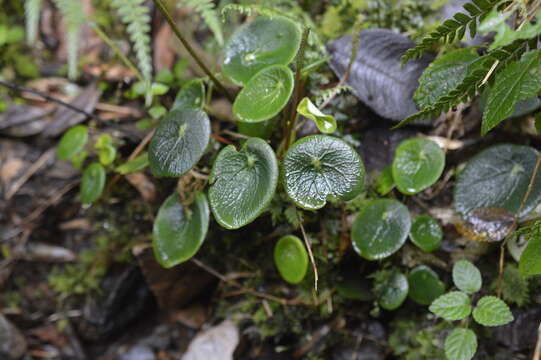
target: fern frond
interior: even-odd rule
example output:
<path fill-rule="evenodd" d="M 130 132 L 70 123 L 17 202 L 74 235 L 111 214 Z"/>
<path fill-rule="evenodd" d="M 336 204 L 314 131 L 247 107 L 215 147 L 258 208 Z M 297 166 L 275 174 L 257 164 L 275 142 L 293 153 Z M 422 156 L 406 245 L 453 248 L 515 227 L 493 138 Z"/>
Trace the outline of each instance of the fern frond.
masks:
<path fill-rule="evenodd" d="M 77 63 L 78 41 L 80 29 L 81 25 L 87 21 L 80 1 L 68 0 L 54 0 L 54 2 L 65 19 L 67 26 L 67 31 L 66 35 L 67 43 L 68 65 L 68 77 L 72 79 L 77 78 Z"/>
<path fill-rule="evenodd" d="M 149 88 L 150 86 L 152 70 L 152 63 L 149 32 L 151 31 L 150 22 L 149 8 L 143 4 L 145 0 L 113 0 L 110 5 L 117 10 L 123 23 L 127 25 L 126 30 L 132 42 L 138 66 Z"/>
<path fill-rule="evenodd" d="M 344 93 L 348 93 L 355 92 L 353 88 L 347 85 L 340 85 L 342 86 L 338 86 L 331 88 L 323 90 L 316 96 L 315 101 L 315 102 L 318 107 L 330 99 Z"/>
<path fill-rule="evenodd" d="M 26 28 L 27 42 L 31 45 L 35 43 L 37 37 L 39 21 L 42 1 L 40 0 L 25 0 L 25 10 Z"/>
<path fill-rule="evenodd" d="M 180 0 L 183 6 L 193 7 L 196 12 L 200 14 L 207 25 L 213 33 L 219 45 L 223 45 L 224 41 L 223 35 L 222 28 L 219 18 L 218 13 L 215 8 L 214 0 Z"/>
<path fill-rule="evenodd" d="M 477 31 L 477 25 L 480 19 L 505 0 L 473 0 L 463 5 L 468 14 L 460 12 L 456 13 L 453 17 L 445 21 L 432 32 L 424 38 L 415 47 L 408 49 L 402 58 L 402 64 L 411 59 L 420 58 L 424 53 L 428 49 L 438 42 L 449 43 L 456 41 L 460 41 L 465 35 L 468 28 L 470 35 L 473 39 Z"/>
<path fill-rule="evenodd" d="M 224 20 L 228 12 L 234 11 L 244 15 L 249 16 L 256 14 L 262 15 L 271 18 L 278 16 L 285 17 L 295 21 L 300 19 L 284 11 L 280 10 L 276 7 L 272 7 L 264 5 L 252 4 L 245 5 L 239 4 L 227 4 L 221 11 Z"/>

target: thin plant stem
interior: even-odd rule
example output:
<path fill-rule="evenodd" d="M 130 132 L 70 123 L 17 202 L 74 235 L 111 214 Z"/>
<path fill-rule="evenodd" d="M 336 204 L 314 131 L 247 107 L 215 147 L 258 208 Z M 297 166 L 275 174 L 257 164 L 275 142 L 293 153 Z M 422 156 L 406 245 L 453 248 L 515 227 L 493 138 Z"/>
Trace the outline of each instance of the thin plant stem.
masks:
<path fill-rule="evenodd" d="M 317 268 L 311 247 L 303 225 L 301 221 L 300 223 L 300 227 L 302 235 L 303 235 L 303 239 L 307 248 L 310 260 L 314 273 L 314 288 L 316 293 L 317 293 L 318 285 L 318 272 Z"/>
<path fill-rule="evenodd" d="M 233 102 L 233 97 L 229 93 L 224 86 L 213 74 L 196 53 L 186 38 L 182 34 L 179 29 L 176 25 L 172 17 L 164 4 L 161 0 L 153 0 L 156 5 L 167 21 L 175 34 L 189 53 L 199 66 L 211 80 L 220 91 L 227 97 L 229 101 Z"/>
<path fill-rule="evenodd" d="M 115 53 L 126 66 L 135 73 L 136 77 L 141 81 L 145 81 L 144 80 L 143 76 L 133 63 L 126 57 L 118 46 L 102 31 L 96 23 L 90 22 L 89 21 L 89 25 L 92 29 Z"/>

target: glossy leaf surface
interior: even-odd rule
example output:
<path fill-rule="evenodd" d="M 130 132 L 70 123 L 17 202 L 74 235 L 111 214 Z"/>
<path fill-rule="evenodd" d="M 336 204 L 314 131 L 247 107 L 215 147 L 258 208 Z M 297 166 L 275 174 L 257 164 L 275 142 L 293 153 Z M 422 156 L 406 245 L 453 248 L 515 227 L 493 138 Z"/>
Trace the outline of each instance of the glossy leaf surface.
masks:
<path fill-rule="evenodd" d="M 396 150 L 395 157 L 392 164 L 392 173 L 397 187 L 400 192 L 410 195 L 415 194 L 434 184 L 442 174 L 445 164 L 445 156 L 443 151 L 434 141 L 423 138 L 414 138 L 403 141 Z"/>
<path fill-rule="evenodd" d="M 149 165 L 148 154 L 146 152 L 129 161 L 119 166 L 115 170 L 123 175 L 143 170 Z"/>
<path fill-rule="evenodd" d="M 199 160 L 204 153 L 208 144 L 210 135 L 210 122 L 206 113 L 198 109 L 177 109 L 170 112 L 166 117 L 161 120 L 151 141 L 149 147 L 149 158 L 150 168 L 153 174 L 157 177 L 176 177 L 181 175 L 190 170 Z"/>
<path fill-rule="evenodd" d="M 513 213 L 507 209 L 495 207 L 483 207 L 474 209 L 464 216 L 464 220 L 455 224 L 457 231 L 462 235 L 473 240 L 495 242 L 502 240 L 514 230 L 516 225 L 515 221 L 515 217 Z"/>
<path fill-rule="evenodd" d="M 177 94 L 175 100 L 171 109 L 173 110 L 179 108 L 191 108 L 202 109 L 204 104 L 205 96 L 205 89 L 203 81 L 200 79 L 192 79 L 184 84 Z"/>
<path fill-rule="evenodd" d="M 360 157 L 352 147 L 342 140 L 335 137 L 323 135 L 313 135 L 302 138 L 292 145 L 286 154 L 283 163 L 283 184 L 288 195 L 299 207 L 310 210 L 315 210 L 323 207 L 328 199 L 335 199 L 348 200 L 359 194 L 363 189 L 365 177 L 364 166 Z"/>
<path fill-rule="evenodd" d="M 82 204 L 88 204 L 93 202 L 98 199 L 103 191 L 105 185 L 106 177 L 106 173 L 105 169 L 101 164 L 97 163 L 92 163 L 83 171 L 81 180 L 80 191 L 80 199 Z"/>
<path fill-rule="evenodd" d="M 271 19 L 267 17 L 260 16 L 254 20 L 243 25 L 236 30 L 231 39 L 227 42 L 225 50 L 224 63 L 222 69 L 224 75 L 230 78 L 239 85 L 245 84 L 259 71 L 269 66 L 278 64 L 287 65 L 293 60 L 299 48 L 301 37 L 300 31 L 297 25 L 288 19 L 281 17 L 275 17 Z"/>
<path fill-rule="evenodd" d="M 395 270 L 383 270 L 385 271 L 380 271 L 376 277 L 374 291 L 378 302 L 381 307 L 387 310 L 396 310 L 405 300 L 409 290 L 409 285 L 406 277 L 402 272 Z"/>
<path fill-rule="evenodd" d="M 78 125 L 69 129 L 61 138 L 58 145 L 57 152 L 58 158 L 61 160 L 66 160 L 71 158 L 82 151 L 88 140 L 88 130 L 86 126 L 82 125 Z"/>
<path fill-rule="evenodd" d="M 265 210 L 274 195 L 278 179 L 278 167 L 276 157 L 271 147 L 264 140 L 257 138 L 249 138 L 239 152 L 232 145 L 225 147 L 218 155 L 214 163 L 209 180 L 211 185 L 209 191 L 209 199 L 214 216 L 220 225 L 228 229 L 237 229 L 251 222 Z"/>
<path fill-rule="evenodd" d="M 300 283 L 304 278 L 307 272 L 308 266 L 308 254 L 301 240 L 297 237 L 293 235 L 286 235 L 278 240 L 274 249 L 274 258 L 275 264 L 282 278 L 286 281 L 292 284 Z"/>
<path fill-rule="evenodd" d="M 538 151 L 530 147 L 518 145 L 503 144 L 490 147 L 470 159 L 464 169 L 458 176 L 454 191 L 454 209 L 464 216 L 470 213 L 473 209 L 485 207 L 497 207 L 506 209 L 516 214 L 527 189 L 538 155 Z M 541 176 L 538 176 L 522 212 L 518 215 L 522 216 L 530 212 L 541 200 Z"/>
<path fill-rule="evenodd" d="M 408 279 L 410 290 L 408 296 L 414 301 L 422 305 L 429 305 L 437 298 L 443 294 L 445 290 L 445 285 L 439 278 L 439 276 L 431 269 L 427 266 L 423 265 L 419 265 L 410 272 Z"/>
<path fill-rule="evenodd" d="M 164 201 L 159 210 L 154 223 L 153 232 L 153 247 L 155 256 L 158 262 L 163 266 L 167 268 L 174 266 L 187 260 L 194 256 L 202 244 L 206 236 L 209 223 L 209 212 L 207 200 L 203 193 L 197 193 L 194 202 L 189 210 L 184 209 L 177 193 L 173 193 Z"/>
<path fill-rule="evenodd" d="M 413 243 L 422 250 L 426 252 L 431 252 L 439 248 L 441 244 L 443 236 L 443 232 L 436 219 L 427 215 L 422 215 L 416 217 L 412 225 L 409 237 Z"/>
<path fill-rule="evenodd" d="M 255 74 L 237 96 L 233 105 L 233 113 L 240 121 L 249 122 L 260 122 L 272 118 L 280 112 L 288 102 L 293 90 L 293 73 L 288 67 L 281 65 L 275 65 L 266 68 Z"/>
<path fill-rule="evenodd" d="M 528 242 L 524 250 L 520 256 L 519 265 L 519 269 L 522 276 L 537 275 L 541 275 L 541 237 L 532 237 Z"/>
<path fill-rule="evenodd" d="M 336 120 L 332 115 L 327 115 L 322 112 L 316 105 L 311 102 L 309 98 L 306 97 L 302 99 L 297 107 L 297 112 L 303 116 L 314 121 L 318 129 L 323 133 L 333 133 L 336 129 L 337 125 Z"/>
<path fill-rule="evenodd" d="M 396 200 L 386 199 L 380 199 L 371 201 L 358 215 L 352 225 L 351 234 L 352 242 L 354 250 L 362 257 L 369 260 L 377 260 L 385 258 L 391 255 L 400 249 L 406 240 L 411 226 L 411 220 L 409 212 L 406 206 Z"/>

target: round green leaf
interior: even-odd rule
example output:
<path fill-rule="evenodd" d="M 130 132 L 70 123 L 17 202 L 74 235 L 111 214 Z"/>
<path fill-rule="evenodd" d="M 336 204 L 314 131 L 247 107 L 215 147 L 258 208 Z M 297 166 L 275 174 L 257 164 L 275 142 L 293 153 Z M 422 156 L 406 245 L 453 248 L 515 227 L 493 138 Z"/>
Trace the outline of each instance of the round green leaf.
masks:
<path fill-rule="evenodd" d="M 99 161 L 104 165 L 108 165 L 112 163 L 115 160 L 117 152 L 116 148 L 113 146 L 108 144 L 101 147 L 98 150 Z"/>
<path fill-rule="evenodd" d="M 411 226 L 411 219 L 407 207 L 397 200 L 385 199 L 379 199 L 371 202 L 360 212 L 354 221 L 351 232 L 351 237 L 354 250 L 362 257 L 369 260 L 377 260 L 385 258 L 391 255 L 400 249 L 406 240 Z"/>
<path fill-rule="evenodd" d="M 477 339 L 475 334 L 472 330 L 463 328 L 455 328 L 446 338 L 444 346 L 445 352 L 447 359 L 452 360 L 471 360 L 474 356 L 476 352 L 477 348 Z"/>
<path fill-rule="evenodd" d="M 71 158 L 82 151 L 88 140 L 88 130 L 86 126 L 82 125 L 78 125 L 71 128 L 67 131 L 64 134 L 60 139 L 57 151 L 58 158 L 61 160 L 66 160 Z"/>
<path fill-rule="evenodd" d="M 301 115 L 307 118 L 313 120 L 319 130 L 324 133 L 333 133 L 336 129 L 337 126 L 335 118 L 331 115 L 327 115 L 323 113 L 320 109 L 311 102 L 309 98 L 306 97 L 302 99 L 297 107 L 297 112 Z"/>
<path fill-rule="evenodd" d="M 445 156 L 443 151 L 434 141 L 424 138 L 414 138 L 403 141 L 397 148 L 392 165 L 392 173 L 397 187 L 400 192 L 410 195 L 415 194 L 434 184 L 442 174 L 445 164 Z"/>
<path fill-rule="evenodd" d="M 201 246 L 206 236 L 209 224 L 209 212 L 207 200 L 203 193 L 196 193 L 195 200 L 189 210 L 185 210 L 180 202 L 178 194 L 174 193 L 164 201 L 159 210 L 153 226 L 153 247 L 155 256 L 158 262 L 164 267 L 169 268 L 185 261 L 194 256 Z"/>
<path fill-rule="evenodd" d="M 186 108 L 188 109 L 177 109 L 170 112 L 166 117 L 161 120 L 151 141 L 149 147 L 149 158 L 150 168 L 153 174 L 157 177 L 176 177 L 181 175 L 190 170 L 199 160 L 204 153 L 209 141 L 210 133 L 210 122 L 206 113 L 198 109 Z"/>
<path fill-rule="evenodd" d="M 452 291 L 437 298 L 433 301 L 429 308 L 430 311 L 436 315 L 450 321 L 463 319 L 470 315 L 472 308 L 468 295 L 460 291 Z"/>
<path fill-rule="evenodd" d="M 97 163 L 92 163 L 83 171 L 81 180 L 80 191 L 80 199 L 83 204 L 88 204 L 94 202 L 102 194 L 106 179 L 106 173 L 105 169 L 101 164 Z"/>
<path fill-rule="evenodd" d="M 454 191 L 454 209 L 465 216 L 474 209 L 484 207 L 496 207 L 503 208 L 516 213 L 525 194 L 538 156 L 538 151 L 530 147 L 517 145 L 504 144 L 491 147 L 481 152 L 469 160 L 463 171 L 458 176 Z M 541 200 L 541 176 L 538 177 L 519 217 L 525 215 L 535 208 Z"/>
<path fill-rule="evenodd" d="M 322 135 L 313 135 L 302 138 L 292 145 L 286 154 L 283 163 L 283 184 L 288 195 L 299 207 L 310 210 L 315 210 L 323 207 L 328 199 L 334 199 L 349 200 L 358 195 L 363 189 L 365 177 L 365 170 L 361 158 L 353 148 L 342 140 L 334 137 Z"/>
<path fill-rule="evenodd" d="M 514 318 L 507 304 L 500 299 L 494 296 L 483 296 L 478 302 L 473 312 L 473 318 L 478 323 L 485 326 L 499 326 L 504 325 L 514 320 Z"/>
<path fill-rule="evenodd" d="M 179 108 L 193 108 L 202 109 L 204 104 L 205 94 L 205 89 L 203 81 L 200 79 L 192 79 L 184 84 L 176 96 L 172 108 L 172 110 Z"/>
<path fill-rule="evenodd" d="M 454 264 L 452 273 L 453 281 L 457 288 L 467 293 L 471 294 L 476 292 L 480 290 L 482 285 L 482 279 L 480 271 L 477 267 L 467 260 L 460 260 Z"/>
<path fill-rule="evenodd" d="M 411 228 L 410 237 L 411 241 L 419 248 L 426 252 L 431 252 L 439 248 L 441 245 L 443 234 L 442 230 L 437 221 L 437 220 L 430 216 L 426 215 L 422 215 L 415 218 Z"/>
<path fill-rule="evenodd" d="M 301 37 L 300 31 L 297 25 L 288 19 L 281 17 L 275 17 L 271 19 L 266 17 L 259 17 L 254 20 L 238 28 L 226 45 L 225 51 L 224 62 L 222 69 L 224 75 L 230 78 L 239 85 L 245 84 L 259 71 L 271 65 L 279 64 L 286 65 L 292 61 L 299 49 Z"/>
<path fill-rule="evenodd" d="M 402 272 L 395 270 L 385 271 L 379 272 L 381 275 L 376 276 L 374 291 L 378 302 L 381 307 L 387 310 L 395 310 L 404 302 L 407 296 L 409 289 L 407 278 Z"/>
<path fill-rule="evenodd" d="M 431 269 L 427 266 L 423 265 L 419 265 L 412 270 L 408 276 L 409 287 L 410 289 L 408 296 L 414 301 L 422 305 L 429 305 L 437 298 L 443 294 L 445 290 L 445 285 L 439 278 L 439 276 Z"/>
<path fill-rule="evenodd" d="M 283 65 L 273 65 L 262 70 L 252 77 L 236 98 L 233 105 L 233 112 L 240 121 L 249 122 L 260 122 L 271 118 L 278 114 L 286 105 L 292 93 L 294 80 L 292 71 L 287 67 Z"/>
<path fill-rule="evenodd" d="M 284 280 L 292 284 L 296 284 L 301 282 L 305 276 L 308 268 L 308 254 L 301 240 L 297 237 L 293 235 L 286 235 L 277 242 L 274 249 L 274 259 L 277 269 Z"/>
<path fill-rule="evenodd" d="M 257 138 L 249 138 L 239 152 L 232 145 L 225 147 L 218 155 L 214 163 L 209 180 L 211 185 L 209 191 L 209 199 L 214 216 L 220 225 L 228 229 L 237 229 L 251 222 L 265 210 L 273 197 L 276 189 L 278 177 L 278 167 L 276 157 L 271 147 L 264 140 Z"/>

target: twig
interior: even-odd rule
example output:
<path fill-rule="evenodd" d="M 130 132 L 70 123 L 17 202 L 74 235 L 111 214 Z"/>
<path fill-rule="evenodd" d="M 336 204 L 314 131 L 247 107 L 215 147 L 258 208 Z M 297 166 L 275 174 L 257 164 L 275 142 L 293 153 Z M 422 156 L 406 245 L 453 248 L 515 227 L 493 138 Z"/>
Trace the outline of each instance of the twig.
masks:
<path fill-rule="evenodd" d="M 538 334 L 537 341 L 534 354 L 532 360 L 540 360 L 541 358 L 541 325 L 540 323 L 538 330 Z"/>
<path fill-rule="evenodd" d="M 311 247 L 309 242 L 303 225 L 302 222 L 299 223 L 303 238 L 308 251 L 309 256 L 314 273 L 314 288 L 316 293 L 317 293 L 318 287 L 318 272 L 317 268 Z"/>
<path fill-rule="evenodd" d="M 27 224 L 31 222 L 40 216 L 47 208 L 56 203 L 68 192 L 72 189 L 78 184 L 79 184 L 80 180 L 75 180 L 56 192 L 51 195 L 44 204 L 35 210 L 30 214 L 22 220 L 22 224 Z"/>
<path fill-rule="evenodd" d="M 41 92 L 37 90 L 21 86 L 15 84 L 0 80 L 0 85 L 11 89 L 18 92 L 27 92 L 32 94 L 37 95 L 49 101 L 54 102 L 58 104 L 66 107 L 76 112 L 83 114 L 87 117 L 98 121 L 102 123 L 106 122 L 98 116 L 88 112 L 69 103 L 63 101 L 59 99 L 48 95 Z"/>
<path fill-rule="evenodd" d="M 233 103 L 233 98 L 226 89 L 220 81 L 216 78 L 205 64 L 201 60 L 185 37 L 182 34 L 176 25 L 174 21 L 162 0 L 153 0 L 159 9 L 166 19 L 175 34 L 189 53 L 199 66 L 211 80 L 220 91 Z"/>
<path fill-rule="evenodd" d="M 5 200 L 8 200 L 17 193 L 17 192 L 36 172 L 44 166 L 46 162 L 50 159 L 53 154 L 55 149 L 51 148 L 45 152 L 39 157 L 37 161 L 35 161 L 25 173 L 14 183 L 12 185 L 6 193 L 5 196 Z"/>

